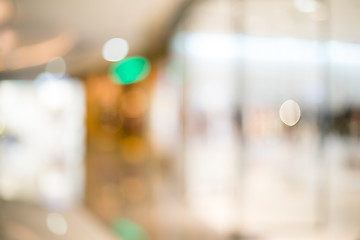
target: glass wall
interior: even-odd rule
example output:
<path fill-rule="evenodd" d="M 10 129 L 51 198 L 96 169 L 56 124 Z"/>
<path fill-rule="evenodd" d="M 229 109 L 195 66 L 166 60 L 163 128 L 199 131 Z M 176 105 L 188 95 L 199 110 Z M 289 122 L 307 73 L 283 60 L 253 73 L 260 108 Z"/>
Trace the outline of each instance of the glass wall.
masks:
<path fill-rule="evenodd" d="M 360 189 L 357 183 L 359 167 L 358 132 L 359 84 L 357 78 L 360 61 L 360 46 L 350 18 L 355 16 L 355 11 L 351 9 L 351 2 L 344 4 L 339 1 L 262 1 L 199 1 L 190 5 L 181 20 L 173 37 L 165 78 L 158 84 L 177 93 L 171 107 L 179 109 L 178 120 L 166 116 L 168 106 L 159 106 L 168 122 L 178 127 L 178 155 L 181 151 L 183 161 L 180 169 L 185 202 L 197 218 L 216 232 L 226 235 L 233 233 L 262 235 L 280 239 L 292 236 L 296 233 L 308 237 L 320 234 L 336 236 L 341 233 L 355 234 L 360 215 L 355 206 L 360 199 Z M 314 226 L 324 226 L 318 230 L 312 230 Z M 159 134 L 159 130 L 155 128 L 155 135 Z"/>

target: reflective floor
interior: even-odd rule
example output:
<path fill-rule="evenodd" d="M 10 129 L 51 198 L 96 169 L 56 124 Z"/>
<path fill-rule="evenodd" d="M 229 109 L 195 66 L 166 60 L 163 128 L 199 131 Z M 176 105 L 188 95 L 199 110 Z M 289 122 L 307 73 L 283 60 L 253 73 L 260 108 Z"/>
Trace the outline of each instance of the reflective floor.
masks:
<path fill-rule="evenodd" d="M 22 203 L 0 201 L 1 214 L 0 217 L 1 222 L 0 237 L 4 240 L 29 240 L 52 239 L 96 239 L 113 240 L 117 239 L 105 225 L 105 224 L 83 207 L 74 207 L 65 211 L 56 211 L 56 212 L 44 209 L 34 205 Z"/>

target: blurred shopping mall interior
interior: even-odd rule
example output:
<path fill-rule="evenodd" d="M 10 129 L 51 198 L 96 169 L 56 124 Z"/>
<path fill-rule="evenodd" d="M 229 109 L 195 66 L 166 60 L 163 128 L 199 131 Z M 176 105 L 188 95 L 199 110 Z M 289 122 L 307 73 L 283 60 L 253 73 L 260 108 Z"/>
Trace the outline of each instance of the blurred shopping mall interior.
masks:
<path fill-rule="evenodd" d="M 0 240 L 281 240 L 360 240 L 360 28 L 360 1 L 352 0 L 66 0 L 59 1 L 38 0 L 0 0 Z"/>

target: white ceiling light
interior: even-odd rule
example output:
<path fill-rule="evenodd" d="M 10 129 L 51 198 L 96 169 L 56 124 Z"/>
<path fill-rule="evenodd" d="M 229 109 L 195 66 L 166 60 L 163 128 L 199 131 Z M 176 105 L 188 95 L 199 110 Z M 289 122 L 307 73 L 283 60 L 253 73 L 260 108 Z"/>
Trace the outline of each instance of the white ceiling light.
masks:
<path fill-rule="evenodd" d="M 123 39 L 119 38 L 113 38 L 109 40 L 104 44 L 102 52 L 104 59 L 111 62 L 116 62 L 121 60 L 126 57 L 127 53 L 128 55 L 129 47 L 127 41 Z"/>
<path fill-rule="evenodd" d="M 294 126 L 299 120 L 301 115 L 301 111 L 299 106 L 295 101 L 291 100 L 288 100 L 284 102 L 280 108 L 280 113 L 279 111 L 281 121 L 285 124 L 289 126 Z"/>

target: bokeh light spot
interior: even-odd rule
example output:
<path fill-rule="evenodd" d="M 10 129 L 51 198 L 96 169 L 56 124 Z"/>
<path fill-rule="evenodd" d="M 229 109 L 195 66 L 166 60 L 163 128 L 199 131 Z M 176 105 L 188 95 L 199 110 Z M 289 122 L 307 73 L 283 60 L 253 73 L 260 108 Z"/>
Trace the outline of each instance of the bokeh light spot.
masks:
<path fill-rule="evenodd" d="M 53 74 L 60 75 L 64 75 L 66 71 L 66 64 L 63 58 L 60 57 L 56 57 L 48 62 L 46 66 L 46 72 Z"/>
<path fill-rule="evenodd" d="M 301 111 L 299 106 L 295 101 L 291 100 L 287 100 L 281 105 L 280 110 L 280 118 L 283 123 L 289 126 L 294 126 L 299 120 L 301 116 Z"/>
<path fill-rule="evenodd" d="M 68 225 L 66 220 L 61 214 L 55 213 L 51 213 L 47 215 L 47 219 L 46 220 L 48 229 L 53 233 L 57 235 L 64 235 L 66 234 L 68 229 Z"/>
<path fill-rule="evenodd" d="M 135 223 L 129 220 L 122 218 L 114 221 L 112 224 L 113 229 L 116 234 L 125 240 L 144 240 L 148 239 L 147 234 L 145 230 Z"/>
<path fill-rule="evenodd" d="M 126 40 L 119 38 L 113 38 L 109 40 L 104 44 L 102 52 L 103 56 L 104 59 L 111 62 L 116 62 L 121 60 L 127 56 L 129 50 L 129 46 Z"/>
<path fill-rule="evenodd" d="M 113 64 L 110 68 L 110 74 L 114 81 L 119 84 L 129 84 L 133 83 L 138 82 L 146 78 L 150 72 L 150 63 L 146 58 L 142 57 L 131 57 L 123 60 L 117 63 Z"/>

